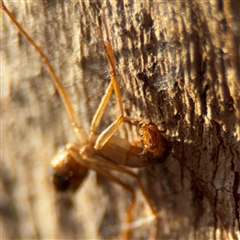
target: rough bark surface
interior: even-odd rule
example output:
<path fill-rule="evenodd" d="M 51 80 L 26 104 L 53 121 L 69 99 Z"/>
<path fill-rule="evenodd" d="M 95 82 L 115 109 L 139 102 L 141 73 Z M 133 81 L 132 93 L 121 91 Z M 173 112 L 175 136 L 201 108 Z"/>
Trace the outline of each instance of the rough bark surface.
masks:
<path fill-rule="evenodd" d="M 107 23 L 115 54 L 117 69 L 126 115 L 133 118 L 150 120 L 162 125 L 166 130 L 166 136 L 173 144 L 173 154 L 162 164 L 139 170 L 140 175 L 161 218 L 158 235 L 158 239 L 239 239 L 240 199 L 240 50 L 239 46 L 240 38 L 240 1 L 105 1 L 52 1 L 20 1 L 16 3 L 5 1 L 9 9 L 48 56 L 58 76 L 69 94 L 81 122 L 86 129 L 109 82 L 108 75 L 108 64 L 95 28 L 102 29 L 101 8 L 105 8 Z M 93 173 L 89 174 L 81 189 L 73 196 L 59 196 L 54 194 L 49 179 L 49 162 L 60 147 L 76 139 L 60 98 L 41 59 L 29 43 L 22 36 L 3 11 L 1 11 L 1 40 L 2 44 L 1 99 L 2 162 L 1 175 L 2 192 L 1 197 L 2 239 L 55 239 L 59 238 L 84 239 L 112 239 L 120 236 L 125 223 L 126 211 L 130 197 L 122 188 Z M 137 183 L 131 179 L 126 179 L 136 190 L 138 196 L 133 220 L 142 220 L 141 226 L 132 229 L 132 239 L 150 239 L 156 229 L 155 221 L 147 221 L 150 212 L 140 193 Z M 99 129 L 99 133 L 114 120 L 118 112 L 113 98 Z M 123 124 L 119 132 L 122 137 L 131 140 L 136 138 L 136 129 Z"/>

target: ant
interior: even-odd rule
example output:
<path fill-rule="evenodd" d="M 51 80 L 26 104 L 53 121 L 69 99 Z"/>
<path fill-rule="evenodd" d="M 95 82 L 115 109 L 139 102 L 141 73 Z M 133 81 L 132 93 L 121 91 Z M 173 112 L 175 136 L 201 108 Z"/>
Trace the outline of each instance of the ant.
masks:
<path fill-rule="evenodd" d="M 9 17 L 14 23 L 22 34 L 30 43 L 41 56 L 56 88 L 63 102 L 70 121 L 79 139 L 79 142 L 71 143 L 67 144 L 64 149 L 57 154 L 51 162 L 53 170 L 52 182 L 56 191 L 68 191 L 75 192 L 81 185 L 89 170 L 93 170 L 115 183 L 121 186 L 131 193 L 131 198 L 127 213 L 127 226 L 131 224 L 133 217 L 133 212 L 135 205 L 136 196 L 133 188 L 112 173 L 113 171 L 130 176 L 136 180 L 145 199 L 157 221 L 159 221 L 158 214 L 153 205 L 141 180 L 137 174 L 133 172 L 130 168 L 141 168 L 152 164 L 164 162 L 172 150 L 172 145 L 163 135 L 154 122 L 140 121 L 135 121 L 124 116 L 121 94 L 116 74 L 116 70 L 114 58 L 114 54 L 110 40 L 105 18 L 104 9 L 103 10 L 102 19 L 106 34 L 106 41 L 103 37 L 102 34 L 98 29 L 96 30 L 100 39 L 106 56 L 108 60 L 110 71 L 110 83 L 96 111 L 91 123 L 90 132 L 90 137 L 86 132 L 79 122 L 69 97 L 63 86 L 54 71 L 47 57 L 41 49 L 17 21 L 1 0 L 2 8 Z M 110 98 L 114 91 L 120 111 L 120 114 L 113 123 L 98 135 L 97 130 Z M 114 135 L 120 125 L 125 122 L 127 124 L 132 124 L 137 126 L 143 149 L 138 146 L 131 145 L 126 139 L 122 139 Z M 130 235 L 130 228 L 127 228 L 124 234 L 124 239 L 129 239 Z"/>

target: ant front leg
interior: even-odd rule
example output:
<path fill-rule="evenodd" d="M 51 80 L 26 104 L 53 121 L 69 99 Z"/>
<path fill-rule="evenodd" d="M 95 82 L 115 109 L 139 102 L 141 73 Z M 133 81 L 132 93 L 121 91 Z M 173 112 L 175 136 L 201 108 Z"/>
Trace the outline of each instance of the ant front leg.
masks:
<path fill-rule="evenodd" d="M 96 129 L 103 115 L 108 102 L 115 85 L 117 84 L 117 88 L 118 86 L 115 77 L 112 77 L 111 81 L 107 89 L 105 94 L 102 99 L 98 108 L 94 116 L 92 121 L 90 130 L 92 135 L 96 133 Z M 99 135 L 96 141 L 94 148 L 97 150 L 101 149 L 112 136 L 118 129 L 124 118 L 123 115 L 123 111 L 120 116 L 107 128 Z M 122 106 L 121 98 L 117 97 L 117 101 L 118 101 L 120 106 Z M 116 94 L 116 96 L 121 96 L 120 93 L 120 89 L 119 91 L 119 95 Z"/>
<path fill-rule="evenodd" d="M 92 121 L 90 129 L 91 131 L 91 135 L 94 135 L 96 133 L 96 129 L 99 124 L 100 120 L 101 120 L 112 93 L 113 90 L 114 92 L 119 106 L 120 112 L 120 116 L 107 128 L 99 135 L 96 141 L 94 148 L 97 150 L 101 149 L 106 143 L 113 135 L 118 129 L 120 125 L 124 120 L 124 114 L 123 110 L 122 99 L 120 90 L 116 74 L 116 70 L 115 66 L 114 55 L 111 43 L 109 37 L 109 35 L 106 23 L 104 11 L 103 14 L 103 22 L 105 27 L 107 40 L 105 42 L 101 33 L 97 28 L 97 32 L 102 43 L 103 48 L 107 57 L 109 63 L 110 69 L 111 80 L 109 85 L 104 96 L 103 97 L 95 114 Z"/>

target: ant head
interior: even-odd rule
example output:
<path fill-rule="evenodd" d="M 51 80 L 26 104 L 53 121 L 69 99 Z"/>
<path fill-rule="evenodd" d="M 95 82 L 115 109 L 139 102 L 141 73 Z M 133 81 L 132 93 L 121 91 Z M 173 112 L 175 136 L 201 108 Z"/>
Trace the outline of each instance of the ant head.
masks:
<path fill-rule="evenodd" d="M 143 148 L 143 152 L 147 157 L 149 162 L 153 164 L 156 164 L 163 163 L 171 152 L 172 150 L 172 144 L 162 135 L 162 131 L 160 131 L 155 123 L 146 121 L 141 121 L 138 125 L 138 131 L 140 138 L 140 142 L 142 143 L 144 150 Z"/>

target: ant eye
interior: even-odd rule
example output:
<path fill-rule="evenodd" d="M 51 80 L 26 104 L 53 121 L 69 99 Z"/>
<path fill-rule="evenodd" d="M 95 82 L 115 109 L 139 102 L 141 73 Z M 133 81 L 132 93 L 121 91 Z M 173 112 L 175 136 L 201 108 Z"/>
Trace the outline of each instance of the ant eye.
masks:
<path fill-rule="evenodd" d="M 153 126 L 154 128 L 155 124 L 153 122 L 149 122 L 148 125 L 148 127 L 152 127 Z"/>

